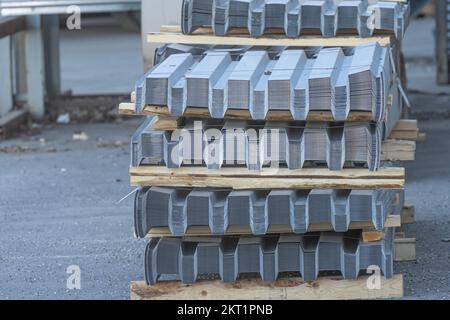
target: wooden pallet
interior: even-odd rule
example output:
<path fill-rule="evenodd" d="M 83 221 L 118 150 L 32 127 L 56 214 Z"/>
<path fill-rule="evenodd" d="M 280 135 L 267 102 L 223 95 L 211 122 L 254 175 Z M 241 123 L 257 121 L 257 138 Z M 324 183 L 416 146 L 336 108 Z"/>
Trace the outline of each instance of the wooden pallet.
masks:
<path fill-rule="evenodd" d="M 237 190 L 254 189 L 378 189 L 403 189 L 405 182 L 405 168 L 383 168 L 375 172 L 371 172 L 366 169 L 345 169 L 338 171 L 332 171 L 328 169 L 301 169 L 297 170 L 281 169 L 264 169 L 260 171 L 250 171 L 246 168 L 222 168 L 218 170 L 212 170 L 202 167 L 185 167 L 174 169 L 158 166 L 130 167 L 131 185 L 141 187 L 152 186 L 169 187 L 228 188 Z"/>
<path fill-rule="evenodd" d="M 370 277 L 361 277 L 356 280 L 345 280 L 335 277 L 325 277 L 313 282 L 305 282 L 300 278 L 294 278 L 282 279 L 269 284 L 257 279 L 244 279 L 232 284 L 225 284 L 220 281 L 203 281 L 190 285 L 185 285 L 180 282 L 161 282 L 153 286 L 148 286 L 143 282 L 131 282 L 131 300 L 138 300 L 349 300 L 402 298 L 404 294 L 402 275 L 397 275 L 390 279 L 381 278 L 381 284 L 380 289 L 369 290 L 367 284 Z"/>

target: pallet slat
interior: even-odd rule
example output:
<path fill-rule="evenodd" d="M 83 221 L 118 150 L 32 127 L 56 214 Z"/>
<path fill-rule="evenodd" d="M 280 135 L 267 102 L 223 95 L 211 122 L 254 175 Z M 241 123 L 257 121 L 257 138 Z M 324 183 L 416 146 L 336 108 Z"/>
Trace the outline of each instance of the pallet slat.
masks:
<path fill-rule="evenodd" d="M 396 262 L 400 262 L 415 261 L 417 257 L 416 256 L 416 244 L 417 242 L 415 238 L 397 238 L 399 239 L 395 239 L 395 255 L 394 259 Z"/>
<path fill-rule="evenodd" d="M 134 110 L 134 103 L 121 103 L 119 106 L 119 112 L 121 115 L 134 116 L 132 115 L 141 116 L 153 116 L 170 117 L 170 113 L 168 108 L 164 106 L 146 106 L 142 112 L 137 114 Z M 186 109 L 185 113 L 182 115 L 186 117 L 204 119 L 210 119 L 211 116 L 208 110 L 203 108 L 193 108 L 191 107 Z M 331 112 L 327 111 L 310 111 L 308 117 L 307 121 L 334 121 L 334 119 Z M 347 120 L 348 122 L 359 122 L 372 121 L 372 116 L 370 112 L 356 111 L 351 111 Z M 248 110 L 228 110 L 226 114 L 226 119 L 245 120 L 252 120 L 252 119 Z M 269 111 L 267 120 L 278 121 L 287 121 L 292 120 L 290 112 L 286 111 Z"/>
<path fill-rule="evenodd" d="M 197 226 L 192 226 L 187 229 L 186 236 L 193 237 L 211 236 L 211 231 L 209 227 Z M 226 236 L 245 235 L 251 235 L 252 233 L 250 227 L 233 226 L 227 230 Z M 149 231 L 148 236 L 149 238 L 158 237 L 171 237 L 172 234 L 169 228 L 161 227 L 163 228 L 153 228 Z M 292 227 L 287 225 L 270 226 L 266 234 L 292 234 Z M 307 232 L 332 231 L 333 229 L 333 225 L 326 223 L 321 223 L 319 224 L 312 224 Z M 385 228 L 400 227 L 401 225 L 400 216 L 389 215 L 385 224 Z M 359 230 L 374 227 L 370 224 L 362 222 L 360 223 L 352 223 L 349 228 L 351 230 Z"/>
<path fill-rule="evenodd" d="M 390 279 L 381 278 L 381 284 L 380 289 L 368 289 L 369 277 L 362 277 L 356 280 L 344 280 L 336 278 L 322 278 L 316 281 L 308 283 L 299 278 L 282 279 L 274 283 L 268 284 L 256 279 L 245 279 L 232 284 L 225 284 L 219 281 L 203 281 L 190 285 L 185 285 L 179 282 L 162 282 L 152 286 L 148 286 L 143 282 L 131 282 L 131 300 L 138 300 L 349 300 L 402 298 L 404 294 L 403 289 L 403 275 L 397 275 Z"/>
<path fill-rule="evenodd" d="M 245 168 L 223 168 L 219 170 L 211 170 L 199 167 L 185 167 L 174 169 L 158 166 L 130 167 L 131 182 L 132 186 L 149 186 L 194 187 L 231 188 L 236 190 L 255 189 L 313 189 L 317 188 L 330 189 L 374 189 L 378 188 L 391 189 L 403 189 L 405 181 L 405 168 L 384 168 L 374 172 L 370 172 L 365 169 L 346 169 L 339 171 L 331 171 L 327 169 L 302 169 L 298 170 L 278 169 L 266 169 L 256 172 L 250 171 Z"/>
<path fill-rule="evenodd" d="M 325 38 L 317 35 L 306 35 L 299 38 L 288 38 L 282 34 L 277 34 L 275 29 L 272 34 L 267 34 L 257 38 L 251 37 L 238 29 L 234 30 L 232 35 L 222 37 L 218 37 L 213 34 L 210 28 L 198 28 L 195 33 L 191 35 L 182 34 L 179 26 L 164 26 L 160 32 L 150 32 L 147 36 L 148 43 L 165 43 L 196 44 L 221 45 L 254 46 L 296 46 L 301 47 L 320 46 L 326 47 L 349 46 L 355 46 L 370 43 L 377 42 L 382 46 L 389 45 L 395 41 L 393 36 L 389 35 L 383 35 L 364 38 L 356 36 L 346 35 L 329 38 Z"/>
<path fill-rule="evenodd" d="M 402 225 L 411 224 L 415 223 L 415 207 L 412 205 L 405 205 L 401 216 L 401 221 Z"/>

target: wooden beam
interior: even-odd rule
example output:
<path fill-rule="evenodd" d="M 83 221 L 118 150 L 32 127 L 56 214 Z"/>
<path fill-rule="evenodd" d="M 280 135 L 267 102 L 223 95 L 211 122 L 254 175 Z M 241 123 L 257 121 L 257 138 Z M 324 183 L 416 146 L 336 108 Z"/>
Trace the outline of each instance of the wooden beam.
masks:
<path fill-rule="evenodd" d="M 120 103 L 119 106 L 119 113 L 120 115 L 124 115 L 135 116 L 133 115 L 140 116 L 147 116 L 144 114 L 136 114 L 135 111 L 135 107 L 134 103 Z"/>
<path fill-rule="evenodd" d="M 212 236 L 211 231 L 209 227 L 197 226 L 190 226 L 186 232 L 186 236 L 193 237 L 197 237 Z M 227 236 L 246 235 L 252 235 L 251 227 L 237 226 L 233 226 L 228 229 L 225 235 Z M 270 226 L 266 234 L 292 234 L 292 228 L 288 225 L 277 225 L 275 226 Z M 169 228 L 152 228 L 147 235 L 149 238 L 156 237 L 169 237 L 173 236 Z M 334 230 L 332 225 L 328 223 L 317 223 L 311 225 L 307 232 L 315 232 L 332 231 Z M 389 215 L 385 224 L 385 228 L 401 227 L 400 216 L 396 215 Z M 349 230 L 357 230 L 373 228 L 373 223 L 369 222 L 354 222 L 349 226 Z"/>
<path fill-rule="evenodd" d="M 395 239 L 395 256 L 394 260 L 397 262 L 415 261 L 416 259 L 416 242 L 417 242 L 415 238 L 399 238 Z"/>
<path fill-rule="evenodd" d="M 364 38 L 353 35 L 345 35 L 329 38 L 325 38 L 320 35 L 307 35 L 297 38 L 287 38 L 283 32 L 281 35 L 279 30 L 271 30 L 261 37 L 255 38 L 249 36 L 248 31 L 238 28 L 231 31 L 232 35 L 221 37 L 215 36 L 210 28 L 199 28 L 191 35 L 183 35 L 179 26 L 162 26 L 163 32 L 150 32 L 147 36 L 148 43 L 169 43 L 192 44 L 224 45 L 253 46 L 295 46 L 304 47 L 315 46 L 328 47 L 351 46 L 355 46 L 368 43 L 377 42 L 382 46 L 390 45 L 393 41 L 392 35 L 383 35 Z"/>
<path fill-rule="evenodd" d="M 179 126 L 182 119 L 180 118 L 163 117 L 159 116 L 155 116 L 151 124 L 151 129 L 155 130 L 172 131 L 176 130 Z"/>
<path fill-rule="evenodd" d="M 302 169 L 298 170 L 280 169 L 264 169 L 260 171 L 250 171 L 246 168 L 223 168 L 219 170 L 212 170 L 202 167 L 185 167 L 174 169 L 158 166 L 144 166 L 130 168 L 131 182 L 133 186 L 199 187 L 228 188 L 239 190 L 252 189 L 316 189 L 375 189 L 379 188 L 390 189 L 403 189 L 405 181 L 405 168 L 384 168 L 374 172 L 370 172 L 366 169 L 346 169 L 339 171 L 331 171 L 327 169 Z"/>
<path fill-rule="evenodd" d="M 381 149 L 381 161 L 414 161 L 416 156 L 416 141 L 394 140 L 387 140 L 383 141 Z"/>
<path fill-rule="evenodd" d="M 414 129 L 416 130 L 404 131 L 399 131 L 393 130 L 390 135 L 391 140 L 392 139 L 416 141 L 419 139 L 419 129 Z"/>
<path fill-rule="evenodd" d="M 170 117 L 170 113 L 168 107 L 164 106 L 145 106 L 143 111 L 140 113 L 136 113 L 134 107 L 134 103 L 121 103 L 119 106 L 119 114 L 133 116 L 131 115 L 142 116 L 153 116 Z M 202 119 L 210 119 L 211 116 L 208 110 L 204 108 L 193 108 L 191 107 L 186 109 L 183 117 L 197 118 Z M 331 111 L 310 111 L 308 115 L 308 121 L 334 121 Z M 349 122 L 363 122 L 372 121 L 372 115 L 370 112 L 356 111 L 351 111 L 347 120 Z M 244 120 L 252 120 L 250 113 L 246 110 L 233 110 L 229 109 L 225 115 L 227 119 Z M 269 111 L 268 115 L 266 120 L 277 121 L 289 121 L 293 119 L 289 111 Z"/>
<path fill-rule="evenodd" d="M 414 130 L 418 129 L 418 122 L 417 120 L 409 119 L 403 119 L 399 121 L 398 122 L 393 130 L 396 131 L 407 131 Z"/>
<path fill-rule="evenodd" d="M 362 233 L 362 238 L 364 243 L 375 242 L 381 241 L 384 237 L 385 236 L 385 232 L 384 231 L 368 230 L 364 230 Z"/>
<path fill-rule="evenodd" d="M 425 141 L 426 136 L 424 133 L 420 133 L 417 120 L 401 119 L 392 131 L 390 137 L 392 139 L 404 140 L 417 141 Z"/>
<path fill-rule="evenodd" d="M 245 38 L 261 38 L 259 37 L 252 37 L 249 33 L 248 29 L 244 27 L 233 27 L 228 30 L 227 35 L 222 37 L 228 37 L 233 36 Z M 323 37 L 320 30 L 315 30 L 311 29 L 309 30 L 305 29 L 297 39 L 313 38 L 324 39 L 328 39 Z M 204 27 L 199 27 L 192 31 L 190 35 L 197 36 L 214 36 L 214 31 L 213 33 L 212 27 L 202 26 Z M 161 25 L 159 31 L 161 33 L 182 34 L 181 26 L 175 25 Z M 285 30 L 282 28 L 265 28 L 263 36 L 275 36 L 286 37 Z M 347 29 L 337 30 L 336 37 L 341 37 L 362 38 L 355 34 L 355 31 Z M 388 36 L 392 34 L 392 32 L 383 30 L 374 30 L 373 37 L 384 36 Z"/>
<path fill-rule="evenodd" d="M 180 282 L 161 282 L 153 286 L 148 286 L 143 282 L 131 282 L 131 300 L 138 300 L 347 300 L 400 298 L 404 296 L 403 287 L 403 275 L 396 275 L 390 279 L 381 278 L 381 284 L 380 289 L 369 289 L 367 284 L 370 277 L 361 277 L 356 280 L 344 280 L 334 277 L 321 278 L 313 282 L 305 282 L 300 278 L 293 278 L 281 279 L 273 283 L 265 283 L 261 280 L 251 279 L 244 279 L 232 284 L 226 284 L 219 281 L 203 281 L 190 285 L 185 285 Z"/>
<path fill-rule="evenodd" d="M 415 215 L 415 207 L 412 205 L 405 205 L 403 211 L 402 210 L 401 221 L 402 225 L 411 224 L 415 223 L 416 220 Z"/>

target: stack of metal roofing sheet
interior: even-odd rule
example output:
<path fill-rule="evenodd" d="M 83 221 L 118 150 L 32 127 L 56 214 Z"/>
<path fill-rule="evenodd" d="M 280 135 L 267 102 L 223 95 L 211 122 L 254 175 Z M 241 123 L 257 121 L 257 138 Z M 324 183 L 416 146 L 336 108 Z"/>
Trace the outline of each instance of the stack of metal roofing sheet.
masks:
<path fill-rule="evenodd" d="M 391 111 L 400 115 L 403 103 L 399 97 L 397 84 L 393 79 L 393 73 L 389 56 L 389 48 L 372 43 L 351 48 L 325 48 L 313 50 L 287 50 L 272 48 L 266 50 L 254 49 L 222 49 L 218 48 L 205 51 L 199 55 L 188 53 L 173 54 L 150 71 L 136 83 L 136 111 L 140 113 L 146 105 L 168 106 L 171 116 L 181 116 L 188 107 L 207 109 L 213 118 L 224 118 L 228 110 L 248 110 L 253 120 L 262 120 L 266 118 L 269 111 L 289 111 L 293 120 L 306 120 L 310 111 L 330 111 L 336 121 L 346 121 L 350 111 L 370 111 L 374 122 L 384 119 L 389 94 L 398 98 L 392 99 Z"/>
<path fill-rule="evenodd" d="M 339 31 L 345 31 L 352 30 L 352 33 L 364 37 L 370 36 L 377 30 L 387 31 L 395 35 L 398 39 L 402 39 L 406 28 L 409 22 L 410 8 L 408 3 L 372 0 L 224 0 L 183 0 L 182 32 L 188 35 L 200 27 L 212 27 L 215 34 L 219 36 L 224 36 L 233 28 L 246 28 L 248 33 L 252 36 L 260 36 L 271 29 L 282 29 L 287 37 L 296 38 L 308 30 L 314 30 L 321 33 L 325 37 L 335 37 Z"/>
<path fill-rule="evenodd" d="M 223 167 L 246 167 L 250 170 L 260 170 L 267 167 L 286 167 L 293 170 L 311 166 L 339 170 L 345 167 L 364 167 L 373 172 L 381 166 L 381 145 L 388 137 L 402 114 L 404 96 L 395 71 L 392 49 L 389 45 L 382 47 L 376 42 L 352 47 L 309 47 L 305 48 L 195 45 L 168 44 L 156 50 L 155 66 L 136 82 L 135 113 L 160 109 L 162 113 L 179 119 L 165 130 L 154 130 L 156 120 L 148 116 L 133 136 L 131 143 L 131 166 L 165 166 L 173 169 L 187 166 L 193 171 L 200 167 L 217 170 Z M 355 279 L 370 266 L 379 266 L 384 276 L 393 277 L 393 253 L 395 228 L 388 228 L 391 215 L 400 216 L 404 203 L 404 191 L 387 189 L 370 190 L 318 189 L 306 190 L 270 189 L 238 190 L 227 188 L 192 188 L 187 181 L 185 187 L 140 187 L 136 192 L 134 207 L 135 234 L 140 238 L 155 235 L 171 235 L 166 238 L 151 238 L 147 246 L 145 256 L 145 276 L 148 284 L 153 285 L 164 275 L 174 276 L 188 285 L 205 276 L 215 276 L 227 283 L 234 282 L 243 274 L 256 273 L 266 282 L 272 282 L 285 273 L 299 274 L 305 281 L 314 281 L 324 272 L 340 273 L 345 279 Z M 242 28 L 233 32 L 255 36 L 282 31 L 287 37 L 295 38 L 308 34 L 320 34 L 326 38 L 346 33 L 368 38 L 377 31 L 383 31 L 402 39 L 409 19 L 409 4 L 389 1 L 367 0 L 182 0 L 182 33 L 189 34 L 201 27 L 211 27 L 215 35 L 226 36 L 234 28 Z M 381 240 L 367 243 L 363 240 L 363 226 L 384 236 Z M 371 115 L 368 122 L 348 122 L 351 113 L 355 116 Z M 182 117 L 196 112 L 209 119 L 203 120 Z M 328 121 L 308 121 L 325 113 Z M 208 237 L 195 236 L 208 233 Z"/>
<path fill-rule="evenodd" d="M 312 233 L 302 236 L 291 235 L 285 236 L 202 238 L 152 238 L 147 246 L 145 257 L 145 272 L 147 284 L 154 285 L 161 275 L 174 275 L 184 283 L 189 284 L 193 283 L 203 276 L 217 275 L 224 282 L 234 282 L 243 273 L 258 273 L 265 282 L 275 281 L 281 273 L 299 273 L 305 281 L 315 281 L 321 272 L 340 272 L 345 279 L 356 279 L 361 271 L 365 271 L 369 266 L 378 265 L 385 277 L 389 278 L 393 276 L 393 247 L 394 229 L 389 229 L 383 240 L 376 242 L 364 243 L 361 238 L 361 232 L 337 233 Z"/>
<path fill-rule="evenodd" d="M 383 139 L 382 127 L 372 123 L 338 123 L 316 122 L 298 124 L 281 122 L 258 122 L 252 123 L 241 121 L 195 121 L 187 120 L 185 125 L 174 131 L 156 131 L 151 129 L 152 124 L 150 120 L 146 120 L 132 138 L 132 155 L 131 166 L 148 165 L 165 165 L 170 168 L 177 168 L 183 165 L 201 164 L 211 169 L 217 169 L 224 166 L 241 165 L 247 166 L 251 170 L 259 170 L 265 167 L 276 165 L 286 166 L 290 169 L 296 169 L 303 168 L 311 162 L 325 165 L 332 170 L 341 170 L 347 162 L 358 163 L 366 166 L 373 171 L 378 169 L 380 164 L 381 143 Z"/>
<path fill-rule="evenodd" d="M 335 232 L 347 232 L 352 223 L 364 222 L 372 225 L 375 230 L 383 231 L 388 214 L 399 215 L 404 205 L 403 197 L 403 191 L 395 190 L 242 190 L 195 189 L 191 188 L 183 189 L 152 187 L 140 189 L 137 193 L 135 200 L 135 230 L 138 237 L 145 238 L 152 228 L 168 228 L 173 236 L 185 236 L 190 227 L 208 227 L 212 235 L 223 235 L 237 227 L 248 227 L 254 235 L 266 235 L 272 227 L 281 226 L 290 226 L 291 232 L 297 234 L 305 234 L 310 231 L 310 227 L 316 224 L 329 224 Z"/>

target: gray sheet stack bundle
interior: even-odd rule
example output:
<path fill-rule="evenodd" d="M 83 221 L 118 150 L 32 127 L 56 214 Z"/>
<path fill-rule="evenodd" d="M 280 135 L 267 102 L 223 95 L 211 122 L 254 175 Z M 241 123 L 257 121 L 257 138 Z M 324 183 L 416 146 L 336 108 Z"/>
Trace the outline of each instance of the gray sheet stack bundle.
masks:
<path fill-rule="evenodd" d="M 369 266 L 378 266 L 386 279 L 393 276 L 395 228 L 399 226 L 404 205 L 404 194 L 403 181 L 401 170 L 389 170 L 396 145 L 390 138 L 407 102 L 397 74 L 397 41 L 402 40 L 409 18 L 409 4 L 404 2 L 360 0 L 184 0 L 182 7 L 182 32 L 176 37 L 205 39 L 203 27 L 212 28 L 215 35 L 225 37 L 232 33 L 239 35 L 241 45 L 194 45 L 166 44 L 156 51 L 155 66 L 136 82 L 134 107 L 127 104 L 127 111 L 147 116 L 131 139 L 131 181 L 138 186 L 134 203 L 134 227 L 137 238 L 149 238 L 145 253 L 145 277 L 147 285 L 156 285 L 162 278 L 191 284 L 206 278 L 232 284 L 244 275 L 252 274 L 268 283 L 284 277 L 302 277 L 304 281 L 313 281 L 325 275 L 339 275 L 344 279 L 356 279 L 365 273 Z M 287 47 L 242 45 L 245 36 L 260 37 L 270 33 L 281 37 L 298 38 L 304 45 L 303 36 L 315 34 L 325 44 L 315 47 Z M 326 37 L 336 37 L 342 34 L 355 38 L 341 46 L 332 46 Z M 388 34 L 383 40 L 360 39 L 381 33 Z M 376 238 L 368 239 L 367 234 L 375 234 Z"/>
<path fill-rule="evenodd" d="M 139 237 L 144 238 L 156 228 L 167 228 L 172 236 L 186 236 L 195 228 L 202 227 L 216 237 L 232 233 L 240 228 L 246 228 L 251 234 L 261 236 L 276 232 L 282 228 L 286 232 L 297 234 L 306 234 L 312 229 L 326 225 L 335 232 L 347 232 L 356 225 L 363 223 L 368 226 L 372 226 L 374 230 L 383 231 L 388 215 L 399 215 L 403 207 L 403 191 L 399 190 L 245 190 L 225 190 L 193 188 L 181 189 L 152 187 L 139 190 L 135 199 L 135 232 Z"/>
<path fill-rule="evenodd" d="M 372 120 L 378 122 L 386 118 L 394 123 L 398 121 L 403 107 L 403 103 L 392 67 L 390 47 L 381 47 L 376 42 L 349 48 L 319 48 L 306 50 L 278 48 L 274 47 L 263 50 L 259 48 L 212 48 L 196 55 L 189 52 L 170 55 L 136 83 L 136 112 L 140 112 L 147 106 L 158 106 L 167 107 L 171 116 L 182 116 L 188 108 L 202 109 L 209 112 L 212 118 L 223 119 L 229 111 L 238 110 L 248 111 L 252 120 L 265 120 L 270 112 L 287 112 L 293 120 L 306 121 L 312 111 L 330 111 L 335 121 L 346 121 L 351 111 L 368 112 Z M 386 112 L 391 113 L 385 118 Z"/>
<path fill-rule="evenodd" d="M 222 121 L 207 120 L 203 121 L 186 120 L 182 128 L 175 131 L 161 131 L 152 129 L 152 121 L 150 117 L 138 130 L 132 138 L 131 166 L 146 165 L 163 165 L 169 168 L 178 168 L 191 165 L 198 159 L 197 165 L 205 166 L 213 170 L 228 166 L 244 166 L 251 170 L 258 170 L 278 164 L 293 170 L 311 166 L 320 167 L 324 166 L 332 170 L 338 170 L 358 164 L 375 172 L 381 165 L 381 148 L 384 138 L 383 127 L 373 123 L 339 123 L 317 122 L 292 123 L 286 122 L 246 122 L 234 120 Z M 195 122 L 200 126 L 197 132 L 204 137 L 198 156 L 194 157 L 194 143 L 191 138 L 195 129 Z M 207 140 L 208 130 L 214 130 L 222 134 L 212 142 Z M 217 150 L 216 157 L 209 157 L 212 149 Z M 268 142 L 269 135 L 276 140 Z"/>
<path fill-rule="evenodd" d="M 393 276 L 393 248 L 394 230 L 390 229 L 383 240 L 377 242 L 363 243 L 360 232 L 351 232 L 346 234 L 332 233 L 313 233 L 303 236 L 295 236 L 291 235 L 283 236 L 203 238 L 153 238 L 148 244 L 145 255 L 145 273 L 148 284 L 152 285 L 156 283 L 161 275 L 168 275 L 175 276 L 184 283 L 191 284 L 195 282 L 202 276 L 210 277 L 215 275 L 225 283 L 235 282 L 241 274 L 252 273 L 259 274 L 263 281 L 268 282 L 276 281 L 281 273 L 298 273 L 306 281 L 315 281 L 321 272 L 338 272 L 346 279 L 355 279 L 370 266 L 378 266 L 387 279 Z"/>
<path fill-rule="evenodd" d="M 258 37 L 273 29 L 280 29 L 287 37 L 294 38 L 300 37 L 312 31 L 325 37 L 334 37 L 340 34 L 353 34 L 363 37 L 368 37 L 377 32 L 387 32 L 394 35 L 401 41 L 409 21 L 410 9 L 409 3 L 405 3 L 390 1 L 366 0 L 183 0 L 182 27 L 183 33 L 190 34 L 200 27 L 211 27 L 216 36 L 225 36 L 233 29 L 240 28 L 253 37 Z"/>

